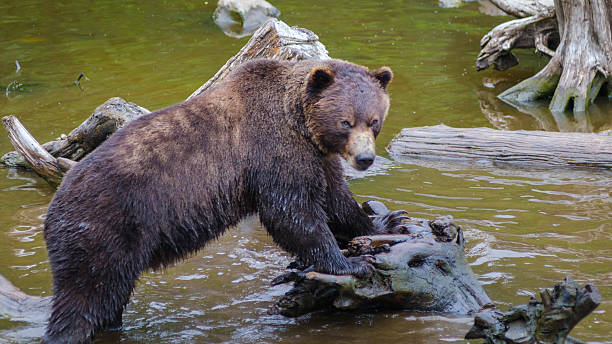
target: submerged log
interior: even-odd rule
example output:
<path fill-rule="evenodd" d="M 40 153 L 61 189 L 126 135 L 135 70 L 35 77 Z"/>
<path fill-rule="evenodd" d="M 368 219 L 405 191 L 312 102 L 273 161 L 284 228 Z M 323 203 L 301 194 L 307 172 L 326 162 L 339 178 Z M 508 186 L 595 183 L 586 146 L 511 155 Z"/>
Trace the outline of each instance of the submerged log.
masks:
<path fill-rule="evenodd" d="M 51 297 L 41 297 L 28 295 L 16 287 L 9 281 L 4 276 L 0 275 L 0 319 L 8 318 L 10 321 L 32 323 L 44 323 L 47 319 L 50 313 L 51 305 Z"/>
<path fill-rule="evenodd" d="M 569 133 L 534 131 L 504 131 L 487 128 L 453 128 L 443 125 L 437 125 L 429 127 L 405 128 L 388 145 L 387 150 L 394 159 L 401 162 L 408 162 L 412 159 L 453 159 L 521 164 L 533 167 L 587 167 L 612 168 L 612 136 L 589 133 Z"/>
<path fill-rule="evenodd" d="M 523 343 L 527 344 L 546 343 L 554 344 L 575 343 L 583 343 L 576 339 L 568 336 L 571 331 L 580 321 L 594 310 L 601 302 L 601 296 L 597 288 L 589 283 L 581 289 L 570 277 L 566 277 L 562 282 L 555 285 L 553 289 L 545 289 L 540 292 L 541 301 L 539 303 L 533 296 L 527 305 L 514 306 L 506 312 L 501 312 L 497 310 L 488 310 L 476 315 L 474 325 L 466 335 L 465 339 L 485 339 L 484 343 L 501 344 Z"/>
<path fill-rule="evenodd" d="M 442 217 L 431 221 L 420 219 L 404 219 L 401 231 L 397 234 L 364 236 L 355 238 L 350 242 L 345 254 L 351 259 L 360 258 L 368 260 L 375 269 L 371 276 L 362 279 L 351 275 L 338 276 L 311 271 L 293 271 L 274 280 L 272 284 L 295 282 L 292 289 L 276 302 L 270 312 L 292 317 L 299 316 L 313 311 L 334 309 L 341 310 L 396 309 L 427 312 L 465 314 L 476 312 L 490 305 L 491 301 L 471 270 L 464 256 L 465 242 L 461 228 L 452 222 L 451 217 Z M 390 212 L 382 203 L 374 201 L 364 203 L 363 209 L 374 217 L 383 216 Z"/>

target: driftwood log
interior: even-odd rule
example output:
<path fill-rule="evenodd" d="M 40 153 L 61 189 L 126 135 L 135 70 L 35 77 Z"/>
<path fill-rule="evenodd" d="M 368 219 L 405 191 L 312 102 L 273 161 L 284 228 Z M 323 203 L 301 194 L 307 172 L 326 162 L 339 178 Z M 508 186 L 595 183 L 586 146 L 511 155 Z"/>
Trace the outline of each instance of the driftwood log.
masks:
<path fill-rule="evenodd" d="M 500 98 L 512 103 L 532 102 L 541 99 L 550 100 L 549 110 L 557 112 L 568 110 L 582 113 L 599 95 L 611 97 L 612 87 L 608 87 L 611 81 L 612 63 L 612 0 L 554 0 L 554 5 L 548 0 L 490 0 L 509 14 L 524 18 L 500 24 L 481 39 L 481 51 L 475 64 L 478 71 L 492 65 L 501 71 L 517 64 L 518 60 L 510 51 L 515 48 L 524 48 L 535 47 L 537 51 L 551 57 L 549 63 L 537 74 L 500 94 Z"/>
<path fill-rule="evenodd" d="M 200 94 L 209 88 L 217 84 L 228 74 L 238 66 L 247 61 L 258 58 L 266 58 L 280 60 L 294 61 L 310 59 L 318 59 L 322 60 L 330 58 L 324 45 L 319 42 L 318 36 L 311 31 L 303 28 L 295 27 L 290 27 L 282 21 L 275 19 L 270 19 L 254 33 L 252 37 L 239 52 L 228 60 L 215 75 L 190 95 L 187 100 Z"/>
<path fill-rule="evenodd" d="M 487 128 L 453 128 L 443 125 L 437 125 L 428 127 L 405 128 L 388 144 L 387 151 L 396 161 L 410 163 L 410 159 L 447 159 L 509 163 L 527 165 L 531 167 L 581 167 L 612 168 L 612 136 L 589 133 L 569 133 L 534 131 L 503 131 Z"/>
<path fill-rule="evenodd" d="M 361 258 L 368 260 L 375 269 L 371 276 L 362 279 L 351 275 L 338 276 L 311 271 L 293 271 L 274 280 L 272 284 L 295 282 L 292 289 L 283 296 L 271 309 L 271 313 L 294 317 L 315 311 L 332 309 L 345 310 L 398 309 L 412 311 L 462 314 L 467 315 L 492 305 L 491 301 L 471 270 L 464 255 L 465 242 L 461 228 L 454 223 L 450 217 L 441 217 L 431 221 L 401 217 L 394 218 L 404 224 L 398 234 L 366 236 L 354 238 L 349 244 L 345 253 L 350 259 Z M 363 204 L 363 209 L 376 220 L 388 214 L 396 215 L 398 211 L 391 213 L 381 202 L 370 201 Z"/>
<path fill-rule="evenodd" d="M 67 135 L 62 135 L 58 139 L 43 144 L 41 148 L 56 158 L 62 158 L 77 161 L 93 150 L 109 136 L 128 122 L 150 111 L 146 109 L 115 96 L 96 108 L 92 114 L 81 124 Z M 27 148 L 18 148 L 19 152 L 15 151 L 6 153 L 0 160 L 6 167 L 31 167 L 36 171 L 33 164 L 24 158 L 28 150 L 33 150 L 37 148 L 31 140 Z M 17 132 L 17 125 L 21 126 L 20 131 L 26 130 L 14 117 L 10 119 L 5 119 L 4 124 L 10 136 L 24 137 L 22 132 Z"/>
<path fill-rule="evenodd" d="M 485 339 L 484 343 L 491 344 L 512 344 L 516 343 L 535 344 L 543 343 L 558 344 L 583 343 L 576 339 L 568 336 L 570 332 L 580 321 L 594 310 L 601 302 L 601 295 L 595 286 L 588 284 L 581 288 L 571 278 L 567 277 L 561 282 L 555 285 L 553 289 L 545 289 L 540 292 L 541 302 L 532 297 L 528 304 L 511 307 L 507 312 L 501 312 L 497 310 L 487 310 L 475 316 L 474 325 L 466 335 L 465 339 Z"/>

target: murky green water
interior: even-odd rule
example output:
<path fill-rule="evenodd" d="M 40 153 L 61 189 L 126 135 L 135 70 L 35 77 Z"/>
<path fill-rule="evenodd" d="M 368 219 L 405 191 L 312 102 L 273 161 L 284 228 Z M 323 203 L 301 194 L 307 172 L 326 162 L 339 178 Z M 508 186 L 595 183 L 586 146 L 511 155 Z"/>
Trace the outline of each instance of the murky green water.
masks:
<path fill-rule="evenodd" d="M 22 0 L 0 2 L 0 115 L 16 114 L 38 139 L 45 142 L 71 130 L 108 98 L 118 96 L 153 110 L 179 102 L 211 76 L 247 41 L 226 37 L 211 21 L 215 1 L 191 1 L 58 1 Z M 502 166 L 460 165 L 442 162 L 398 163 L 388 174 L 351 181 L 352 189 L 360 200 L 375 198 L 385 201 L 391 208 L 408 210 L 411 215 L 425 217 L 451 213 L 466 230 L 469 259 L 491 298 L 502 306 L 526 302 L 530 293 L 544 286 L 550 286 L 569 274 L 581 282 L 598 285 L 605 302 L 572 333 L 576 336 L 593 342 L 612 342 L 612 173 L 604 171 L 546 170 L 520 169 Z M 508 18 L 486 16 L 478 12 L 478 2 L 451 9 L 439 7 L 436 1 L 352 1 L 275 1 L 284 22 L 314 30 L 333 56 L 376 68 L 384 63 L 394 70 L 391 113 L 378 142 L 379 153 L 402 127 L 442 124 L 459 127 L 480 126 L 571 131 L 597 131 L 612 128 L 612 108 L 605 101 L 598 103 L 588 117 L 556 118 L 541 109 L 523 113 L 494 99 L 495 94 L 538 71 L 547 62 L 528 51 L 519 53 L 521 64 L 508 72 L 475 72 L 473 66 L 482 34 Z M 270 280 L 280 274 L 289 258 L 275 246 L 257 222 L 249 220 L 185 262 L 164 271 L 143 275 L 124 317 L 125 331 L 100 337 L 97 343 L 166 342 L 310 343 L 321 340 L 338 343 L 403 342 L 425 343 L 460 342 L 472 319 L 407 313 L 345 314 L 318 314 L 296 319 L 265 315 L 267 308 L 287 287 L 269 287 Z M 30 172 L 0 169 L 0 273 L 31 295 L 49 295 L 52 282 L 40 226 L 54 190 Z M 0 318 L 0 342 L 36 342 L 44 327 L 26 326 Z M 24 85 L 22 91 L 5 93 L 5 86 L 15 80 Z M 0 140 L 0 153 L 11 149 L 8 139 Z M 78 87 L 73 83 L 81 72 L 89 78 Z M 23 69 L 15 74 L 15 59 Z"/>

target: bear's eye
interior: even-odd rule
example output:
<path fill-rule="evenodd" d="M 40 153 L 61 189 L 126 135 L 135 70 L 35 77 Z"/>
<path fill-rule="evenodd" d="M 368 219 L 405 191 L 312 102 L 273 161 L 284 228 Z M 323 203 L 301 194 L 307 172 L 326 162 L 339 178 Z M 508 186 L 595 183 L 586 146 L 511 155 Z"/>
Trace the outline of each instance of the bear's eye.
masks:
<path fill-rule="evenodd" d="M 346 120 L 345 120 L 341 122 L 342 127 L 346 129 L 348 129 L 352 128 L 352 126 L 350 122 Z"/>
<path fill-rule="evenodd" d="M 375 119 L 370 122 L 370 126 L 373 127 L 377 126 L 378 122 L 380 122 L 376 119 Z"/>

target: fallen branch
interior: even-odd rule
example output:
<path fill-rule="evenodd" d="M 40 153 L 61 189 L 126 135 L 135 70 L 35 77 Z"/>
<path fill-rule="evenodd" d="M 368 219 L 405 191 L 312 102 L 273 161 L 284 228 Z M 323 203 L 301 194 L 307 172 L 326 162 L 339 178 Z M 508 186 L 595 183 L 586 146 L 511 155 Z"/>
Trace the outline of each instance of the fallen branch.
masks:
<path fill-rule="evenodd" d="M 90 116 L 81 124 L 67 135 L 63 135 L 58 139 L 43 144 L 42 147 L 54 157 L 59 158 L 59 157 L 75 161 L 79 160 L 94 149 L 109 136 L 128 122 L 144 114 L 149 113 L 147 109 L 141 107 L 133 103 L 127 102 L 120 97 L 111 98 L 101 105 L 96 108 Z M 5 165 L 11 167 L 22 167 L 27 168 L 31 167 L 18 152 L 8 152 L 0 160 Z"/>
<path fill-rule="evenodd" d="M 58 166 L 57 159 L 47 152 L 20 122 L 15 116 L 7 116 L 3 118 L 3 124 L 8 133 L 10 141 L 19 153 L 38 175 L 53 185 L 58 185 L 63 177 L 63 173 Z"/>
<path fill-rule="evenodd" d="M 256 31 L 253 36 L 238 53 L 229 59 L 220 69 L 217 73 L 199 88 L 190 95 L 187 100 L 196 96 L 218 83 L 228 74 L 238 66 L 247 61 L 258 58 L 265 58 L 290 61 L 312 59 L 329 59 L 328 53 L 324 45 L 319 42 L 318 36 L 311 31 L 303 28 L 295 27 L 290 27 L 282 21 L 275 19 L 270 19 Z"/>
<path fill-rule="evenodd" d="M 506 312 L 500 312 L 496 310 L 488 310 L 475 316 L 474 325 L 466 335 L 465 339 L 485 339 L 485 343 L 505 344 L 522 343 L 532 344 L 541 343 L 559 344 L 572 343 L 583 343 L 576 339 L 568 336 L 571 331 L 580 321 L 594 310 L 601 302 L 601 296 L 597 288 L 589 283 L 581 289 L 570 277 L 566 277 L 562 282 L 555 285 L 553 289 L 545 289 L 540 292 L 541 302 L 532 297 L 527 305 L 514 306 Z"/>
<path fill-rule="evenodd" d="M 387 150 L 394 159 L 401 162 L 408 162 L 412 159 L 444 159 L 481 160 L 544 167 L 587 167 L 612 168 L 612 137 L 605 135 L 586 133 L 568 133 L 533 131 L 503 131 L 487 128 L 453 128 L 443 125 L 437 125 L 428 127 L 408 128 L 403 129 L 388 145 Z"/>

